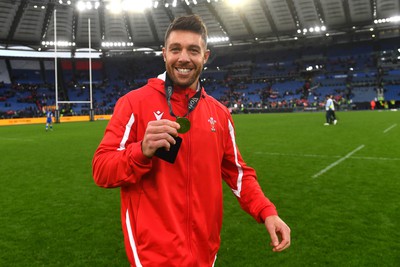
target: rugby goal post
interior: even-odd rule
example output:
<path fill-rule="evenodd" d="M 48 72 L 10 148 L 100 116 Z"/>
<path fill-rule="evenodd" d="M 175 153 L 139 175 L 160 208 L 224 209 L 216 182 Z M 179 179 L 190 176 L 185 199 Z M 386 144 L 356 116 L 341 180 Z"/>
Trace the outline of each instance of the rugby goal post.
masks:
<path fill-rule="evenodd" d="M 54 50 L 55 80 L 55 102 L 56 106 L 55 115 L 55 122 L 60 124 L 60 115 L 59 104 L 85 104 L 90 103 L 89 116 L 89 121 L 94 121 L 93 97 L 92 86 L 92 67 L 91 44 L 91 29 L 90 18 L 88 18 L 88 32 L 89 54 L 89 81 L 90 97 L 90 101 L 59 101 L 58 96 L 58 76 L 57 53 L 57 29 L 56 12 L 56 8 L 54 11 Z"/>

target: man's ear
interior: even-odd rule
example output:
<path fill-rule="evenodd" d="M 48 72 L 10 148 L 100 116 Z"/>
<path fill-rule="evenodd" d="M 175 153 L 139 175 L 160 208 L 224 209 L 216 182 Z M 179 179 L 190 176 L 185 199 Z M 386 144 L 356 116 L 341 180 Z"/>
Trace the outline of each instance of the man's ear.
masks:
<path fill-rule="evenodd" d="M 206 64 L 206 61 L 207 63 L 209 57 L 211 53 L 209 49 L 208 48 L 204 54 L 204 58 L 203 63 Z"/>
<path fill-rule="evenodd" d="M 166 51 L 164 46 L 162 49 L 162 53 L 164 62 L 166 62 Z"/>

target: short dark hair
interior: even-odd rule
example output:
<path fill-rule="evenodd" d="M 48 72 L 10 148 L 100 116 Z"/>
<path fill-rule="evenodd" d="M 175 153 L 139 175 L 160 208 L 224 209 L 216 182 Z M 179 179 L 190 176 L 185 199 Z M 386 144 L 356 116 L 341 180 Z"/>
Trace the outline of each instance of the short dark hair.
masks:
<path fill-rule="evenodd" d="M 194 14 L 192 15 L 183 16 L 175 18 L 171 24 L 169 26 L 165 34 L 164 41 L 164 45 L 166 45 L 167 40 L 169 36 L 172 31 L 180 30 L 193 32 L 201 35 L 202 38 L 207 48 L 207 34 L 208 36 L 207 28 L 200 16 Z"/>

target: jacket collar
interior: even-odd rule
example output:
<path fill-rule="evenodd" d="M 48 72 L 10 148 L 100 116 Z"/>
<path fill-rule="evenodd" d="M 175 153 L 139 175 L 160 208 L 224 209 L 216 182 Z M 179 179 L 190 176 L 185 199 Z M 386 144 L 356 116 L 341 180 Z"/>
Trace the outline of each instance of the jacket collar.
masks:
<path fill-rule="evenodd" d="M 190 88 L 183 88 L 179 87 L 179 90 L 174 90 L 174 93 L 187 95 L 192 96 L 196 93 Z M 166 71 L 157 76 L 157 79 L 162 81 L 162 88 L 163 94 L 165 94 L 165 90 L 164 88 L 166 77 Z M 200 83 L 198 83 L 198 86 L 196 92 L 203 89 Z M 176 89 L 176 87 L 173 88 Z M 159 88 L 158 86 L 157 88 Z"/>

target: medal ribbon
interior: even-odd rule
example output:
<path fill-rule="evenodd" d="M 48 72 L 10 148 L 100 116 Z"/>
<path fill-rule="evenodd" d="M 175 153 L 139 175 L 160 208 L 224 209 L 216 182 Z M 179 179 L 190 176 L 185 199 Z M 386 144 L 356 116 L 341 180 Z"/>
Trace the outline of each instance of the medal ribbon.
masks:
<path fill-rule="evenodd" d="M 167 103 L 169 107 L 169 111 L 171 116 L 178 118 L 179 117 L 175 115 L 172 108 L 171 101 L 171 97 L 173 93 L 173 86 L 172 81 L 169 77 L 167 73 L 166 74 L 165 83 L 165 87 Z M 188 104 L 188 109 L 187 113 L 182 117 L 184 117 L 188 116 L 190 112 L 194 110 L 198 103 L 200 99 L 201 91 L 201 86 L 200 88 L 193 97 L 190 98 Z"/>

